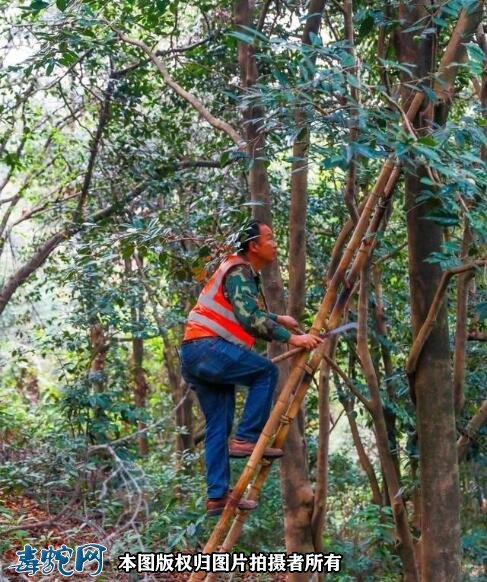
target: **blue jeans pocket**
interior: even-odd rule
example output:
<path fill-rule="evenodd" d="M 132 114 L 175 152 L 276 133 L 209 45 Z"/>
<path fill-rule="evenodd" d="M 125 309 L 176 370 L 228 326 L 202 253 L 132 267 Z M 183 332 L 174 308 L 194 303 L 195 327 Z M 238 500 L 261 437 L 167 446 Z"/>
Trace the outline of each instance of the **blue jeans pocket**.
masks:
<path fill-rule="evenodd" d="M 220 338 L 207 338 L 199 340 L 183 345 L 181 349 L 182 371 L 186 380 L 190 382 L 191 376 L 201 380 L 209 382 L 222 383 L 226 383 L 225 374 L 228 369 L 238 361 L 240 348 Z"/>

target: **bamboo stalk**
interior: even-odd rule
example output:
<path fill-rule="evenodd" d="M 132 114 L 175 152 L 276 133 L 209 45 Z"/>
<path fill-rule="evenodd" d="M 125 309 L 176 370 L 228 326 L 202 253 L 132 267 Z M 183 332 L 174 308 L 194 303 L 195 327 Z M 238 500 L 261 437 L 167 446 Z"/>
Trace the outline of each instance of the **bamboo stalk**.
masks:
<path fill-rule="evenodd" d="M 330 345 L 331 338 L 328 337 L 313 353 L 311 358 L 306 367 L 307 371 L 296 390 L 287 410 L 283 416 L 274 441 L 274 447 L 282 447 L 286 439 L 290 424 L 297 414 L 300 408 L 310 384 L 314 373 L 324 357 L 329 363 L 330 361 L 327 355 Z M 235 544 L 242 530 L 248 512 L 239 511 L 221 547 L 221 551 L 229 552 Z M 271 468 L 271 462 L 267 462 L 261 466 L 260 470 L 255 479 L 248 496 L 249 499 L 256 500 Z M 342 317 L 344 310 L 348 304 L 348 300 L 355 290 L 354 285 L 350 285 L 345 291 L 346 296 L 344 299 L 340 298 L 341 309 L 334 309 L 330 322 L 331 327 L 337 327 Z"/>
<path fill-rule="evenodd" d="M 290 424 L 299 410 L 314 373 L 318 367 L 330 341 L 326 340 L 314 351 L 308 363 L 305 351 L 298 355 L 294 365 L 264 428 L 219 520 L 205 546 L 203 552 L 208 553 L 214 552 L 219 546 L 236 511 L 238 502 L 244 493 L 261 461 L 265 449 L 270 439 L 274 439 L 274 446 L 279 447 L 284 443 Z M 361 271 L 357 268 L 352 276 L 346 277 L 346 285 L 337 301 L 338 291 L 345 279 L 346 272 L 356 253 L 358 265 L 364 265 L 374 245 L 362 240 L 368 229 L 371 216 L 382 198 L 391 196 L 400 171 L 391 155 L 384 165 L 372 191 L 365 204 L 359 219 L 326 292 L 310 331 L 317 336 L 325 325 L 332 329 L 340 324 L 345 306 L 353 288 L 352 280 Z M 245 519 L 244 512 L 240 512 L 221 548 L 227 551 L 232 548 L 239 535 Z M 256 499 L 270 469 L 270 464 L 266 461 L 261 467 L 249 493 L 248 499 Z M 412 120 L 415 116 L 424 98 L 424 94 L 418 93 L 414 97 L 406 116 Z M 206 577 L 204 572 L 193 572 L 189 582 L 195 582 Z M 373 221 L 377 229 L 382 217 L 381 210 L 377 209 L 374 217 L 380 216 L 380 220 Z M 330 321 L 326 322 L 327 315 L 331 311 Z"/>

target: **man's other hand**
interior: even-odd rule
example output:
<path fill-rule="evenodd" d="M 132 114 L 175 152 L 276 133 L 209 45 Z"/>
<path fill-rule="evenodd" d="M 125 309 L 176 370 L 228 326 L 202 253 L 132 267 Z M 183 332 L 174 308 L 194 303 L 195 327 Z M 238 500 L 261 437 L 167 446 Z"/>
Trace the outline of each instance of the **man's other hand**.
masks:
<path fill-rule="evenodd" d="M 285 327 L 290 330 L 297 331 L 299 330 L 299 324 L 293 317 L 286 315 L 279 315 L 277 318 L 277 323 Z"/>
<path fill-rule="evenodd" d="M 323 339 L 317 336 L 309 334 L 295 335 L 293 334 L 289 340 L 289 343 L 297 347 L 304 348 L 310 350 L 315 349 L 318 345 L 324 341 Z"/>

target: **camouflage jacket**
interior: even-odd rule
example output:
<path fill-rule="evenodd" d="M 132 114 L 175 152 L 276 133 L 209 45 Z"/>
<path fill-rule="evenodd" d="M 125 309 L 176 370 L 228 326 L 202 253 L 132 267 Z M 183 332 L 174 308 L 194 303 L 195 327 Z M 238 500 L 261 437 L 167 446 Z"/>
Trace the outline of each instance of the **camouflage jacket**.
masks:
<path fill-rule="evenodd" d="M 224 295 L 233 307 L 235 316 L 238 321 L 247 332 L 255 337 L 269 341 L 274 340 L 282 342 L 287 342 L 291 336 L 291 332 L 277 323 L 277 315 L 267 311 L 260 286 L 260 276 L 254 272 L 250 265 L 238 265 L 227 274 L 224 283 Z"/>

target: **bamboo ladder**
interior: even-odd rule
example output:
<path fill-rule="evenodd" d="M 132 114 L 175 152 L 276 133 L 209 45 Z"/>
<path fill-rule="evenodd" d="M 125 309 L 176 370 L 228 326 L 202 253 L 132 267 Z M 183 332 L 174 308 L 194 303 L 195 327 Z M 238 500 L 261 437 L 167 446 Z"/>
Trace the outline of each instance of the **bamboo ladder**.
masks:
<path fill-rule="evenodd" d="M 237 508 L 238 502 L 251 484 L 247 499 L 256 500 L 271 468 L 271 461 L 263 458 L 264 449 L 271 443 L 275 447 L 282 448 L 288 433 L 290 423 L 294 420 L 321 360 L 325 358 L 330 344 L 330 339 L 326 339 L 315 350 L 308 360 L 308 352 L 303 351 L 297 356 L 292 369 L 249 459 L 229 497 L 228 502 L 203 550 L 206 555 L 216 551 L 227 552 L 231 550 L 238 539 L 248 513 Z M 376 242 L 375 234 L 380 227 L 400 173 L 399 162 L 391 155 L 384 165 L 368 198 L 361 212 L 357 223 L 329 285 L 309 333 L 318 335 L 322 329 L 330 330 L 340 325 L 346 307 L 362 268 L 373 250 Z M 425 95 L 419 91 L 412 100 L 406 113 L 404 124 L 412 122 L 419 110 Z M 195 582 L 205 579 L 209 580 L 214 579 L 214 575 L 203 572 L 193 572 L 189 580 Z"/>

